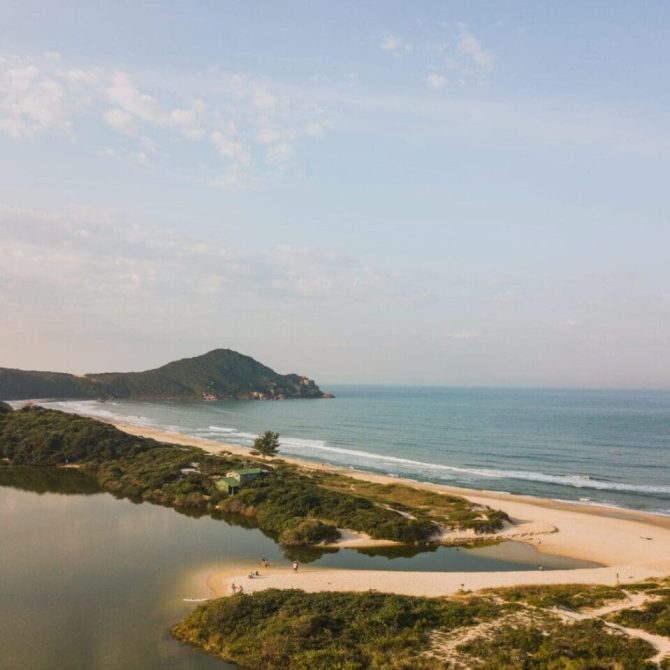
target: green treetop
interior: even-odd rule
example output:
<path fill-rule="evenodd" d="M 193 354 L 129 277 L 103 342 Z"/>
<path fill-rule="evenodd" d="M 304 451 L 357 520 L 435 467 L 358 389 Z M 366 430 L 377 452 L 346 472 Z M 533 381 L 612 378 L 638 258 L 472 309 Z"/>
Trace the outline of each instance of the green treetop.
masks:
<path fill-rule="evenodd" d="M 273 456 L 279 451 L 279 434 L 268 430 L 254 440 L 254 449 L 264 456 Z"/>

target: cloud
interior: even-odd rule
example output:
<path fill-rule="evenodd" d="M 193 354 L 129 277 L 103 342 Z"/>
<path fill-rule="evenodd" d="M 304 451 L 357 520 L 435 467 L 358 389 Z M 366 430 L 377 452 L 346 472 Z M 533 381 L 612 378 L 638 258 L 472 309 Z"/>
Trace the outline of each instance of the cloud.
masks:
<path fill-rule="evenodd" d="M 120 132 L 128 134 L 132 134 L 136 130 L 136 125 L 132 114 L 125 110 L 120 108 L 115 108 L 104 111 L 104 119 L 111 127 Z"/>
<path fill-rule="evenodd" d="M 277 98 L 259 85 L 255 84 L 251 88 L 251 96 L 253 107 L 260 110 L 271 110 L 275 108 L 277 104 Z"/>
<path fill-rule="evenodd" d="M 226 171 L 208 180 L 208 184 L 217 189 L 238 191 L 249 190 L 258 190 L 261 184 L 259 179 L 238 163 L 232 163 Z"/>
<path fill-rule="evenodd" d="M 295 155 L 295 149 L 290 145 L 286 143 L 281 143 L 269 147 L 267 151 L 267 161 L 272 164 L 284 164 L 292 160 Z"/>
<path fill-rule="evenodd" d="M 412 45 L 400 37 L 390 34 L 389 34 L 381 39 L 381 49 L 392 54 L 397 57 L 398 57 L 412 50 Z"/>
<path fill-rule="evenodd" d="M 13 58 L 0 58 L 0 129 L 14 139 L 27 139 L 32 140 L 41 133 L 48 130 L 58 130 L 69 134 L 71 127 L 70 108 L 63 85 L 57 79 L 45 74 L 34 64 L 25 62 Z"/>
<path fill-rule="evenodd" d="M 140 93 L 133 82 L 131 77 L 126 72 L 114 72 L 111 77 L 111 82 L 105 91 L 109 100 L 125 111 L 132 117 L 136 117 L 148 122 L 157 122 L 161 115 L 160 107 L 154 98 L 147 94 Z"/>
<path fill-rule="evenodd" d="M 121 315 L 151 307 L 154 302 L 169 310 L 180 306 L 189 313 L 209 314 L 217 301 L 243 300 L 248 309 L 292 304 L 296 300 L 313 299 L 326 300 L 338 305 L 362 302 L 378 305 L 398 295 L 406 297 L 409 291 L 406 278 L 370 268 L 338 250 L 304 245 L 259 246 L 254 249 L 234 247 L 222 236 L 208 232 L 207 238 L 163 227 L 137 225 L 113 213 L 73 207 L 57 215 L 0 206 L 0 227 L 3 231 L 3 244 L 0 248 L 0 281 L 6 301 L 12 306 L 4 314 L 43 309 L 61 314 L 71 307 L 90 315 L 113 312 Z M 237 176 L 231 173 L 222 177 L 228 188 Z"/>
<path fill-rule="evenodd" d="M 211 146 L 217 151 L 199 155 L 198 163 L 191 166 L 180 161 L 180 170 L 197 170 L 197 177 L 217 188 L 258 188 L 265 178 L 295 163 L 301 143 L 322 138 L 331 126 L 317 104 L 293 99 L 287 92 L 279 93 L 271 82 L 243 73 L 211 71 L 201 77 L 191 76 L 188 81 L 180 81 L 167 73 L 145 77 L 138 73 L 100 67 L 79 67 L 44 54 L 41 58 L 0 57 L 0 131 L 17 140 L 34 140 L 43 133 L 57 131 L 73 137 L 80 121 L 101 120 L 102 127 L 118 135 L 117 139 L 104 138 L 104 144 L 92 148 L 95 153 L 148 163 L 147 140 L 163 148 L 159 159 L 168 160 L 170 150 L 179 151 L 179 139 Z M 93 141 L 94 134 L 87 133 L 87 141 Z M 203 166 L 210 176 L 201 177 Z M 187 89 L 191 95 L 175 92 Z"/>
<path fill-rule="evenodd" d="M 424 60 L 424 69 L 431 73 L 422 80 L 428 87 L 437 90 L 444 88 L 447 83 L 458 83 L 462 84 L 477 83 L 486 75 L 494 70 L 497 58 L 493 52 L 485 47 L 480 39 L 468 29 L 464 23 L 459 23 L 454 26 L 445 24 L 441 25 L 439 39 L 435 40 L 434 27 L 429 34 L 428 28 L 420 28 L 420 34 L 416 36 L 415 43 L 411 44 L 404 39 L 391 34 L 383 38 L 381 48 L 397 57 L 412 51 L 415 61 Z"/>
<path fill-rule="evenodd" d="M 220 153 L 241 166 L 249 165 L 251 161 L 251 157 L 249 152 L 241 142 L 233 138 L 238 132 L 233 124 L 229 124 L 227 134 L 219 130 L 213 131 L 210 135 L 210 139 Z"/>
<path fill-rule="evenodd" d="M 198 139 L 202 138 L 202 132 L 197 126 L 200 114 L 205 110 L 206 104 L 200 99 L 194 100 L 188 108 L 175 107 L 170 109 L 161 106 L 154 97 L 139 90 L 131 76 L 127 72 L 116 71 L 111 76 L 111 81 L 105 91 L 107 98 L 118 107 L 105 112 L 105 118 L 112 127 L 125 133 L 132 132 L 138 122 L 160 128 L 176 128 L 181 130 L 184 135 L 190 139 Z"/>
<path fill-rule="evenodd" d="M 431 88 L 435 90 L 439 90 L 445 87 L 447 83 L 447 78 L 436 73 L 432 73 L 426 77 L 425 81 L 427 85 Z"/>
<path fill-rule="evenodd" d="M 64 76 L 71 84 L 92 87 L 99 83 L 99 76 L 97 72 L 93 70 L 80 68 L 75 68 L 67 71 Z"/>
<path fill-rule="evenodd" d="M 458 40 L 458 48 L 461 53 L 468 57 L 477 69 L 483 73 L 490 72 L 495 67 L 496 57 L 491 51 L 485 50 L 479 39 L 465 29 L 464 25 L 460 23 L 460 34 Z"/>
<path fill-rule="evenodd" d="M 139 164 L 146 164 L 149 160 L 149 155 L 144 151 L 131 151 L 123 149 L 115 149 L 111 147 L 105 147 L 101 153 L 104 156 L 126 160 L 130 160 Z"/>

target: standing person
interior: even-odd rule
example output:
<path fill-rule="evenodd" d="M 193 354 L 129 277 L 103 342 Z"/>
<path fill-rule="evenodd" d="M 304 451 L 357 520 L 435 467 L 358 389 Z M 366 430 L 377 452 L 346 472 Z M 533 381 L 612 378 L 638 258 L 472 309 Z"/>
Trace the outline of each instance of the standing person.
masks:
<path fill-rule="evenodd" d="M 298 572 L 299 564 L 297 560 L 295 561 L 294 561 L 292 565 L 293 569 L 294 572 Z"/>
<path fill-rule="evenodd" d="M 231 587 L 233 595 L 237 593 L 237 588 L 235 583 L 232 583 Z"/>

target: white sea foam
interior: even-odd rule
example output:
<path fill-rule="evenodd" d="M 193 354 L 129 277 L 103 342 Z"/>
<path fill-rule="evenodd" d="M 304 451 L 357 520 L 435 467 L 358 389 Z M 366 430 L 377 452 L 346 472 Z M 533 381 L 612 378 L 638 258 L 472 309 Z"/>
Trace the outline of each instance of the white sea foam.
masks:
<path fill-rule="evenodd" d="M 394 465 L 404 471 L 417 472 L 429 476 L 442 479 L 453 479 L 455 474 L 492 479 L 511 479 L 538 482 L 570 487 L 623 492 L 655 494 L 670 494 L 670 486 L 638 484 L 597 480 L 588 475 L 578 474 L 557 475 L 531 471 L 462 467 L 428 463 L 416 460 L 377 454 L 327 445 L 323 441 L 292 438 L 285 438 L 280 441 L 286 451 L 307 455 L 311 452 L 325 452 L 338 454 L 347 457 L 347 461 L 369 462 L 378 468 L 379 464 Z"/>
<path fill-rule="evenodd" d="M 127 415 L 123 414 L 118 411 L 112 411 L 106 408 L 106 406 L 96 401 L 46 401 L 38 403 L 42 406 L 51 409 L 93 417 L 113 421 L 121 422 L 139 426 L 150 427 L 154 427 L 154 423 L 148 417 L 133 415 Z M 165 430 L 172 430 L 171 426 L 161 426 Z M 173 430 L 180 430 L 177 426 Z"/>
<path fill-rule="evenodd" d="M 475 479 L 507 479 L 542 483 L 572 488 L 629 493 L 670 495 L 670 485 L 648 484 L 638 484 L 597 479 L 587 474 L 552 474 L 533 471 L 454 466 L 427 462 L 330 445 L 323 440 L 283 436 L 280 440 L 283 453 L 322 460 L 327 458 L 341 465 L 369 468 L 403 476 L 421 476 L 434 480 L 466 482 Z M 143 416 L 121 414 L 118 409 L 93 401 L 53 401 L 43 404 L 52 408 L 107 419 L 117 420 L 140 426 L 162 427 Z M 206 428 L 195 429 L 194 435 L 224 440 L 250 446 L 258 435 L 227 426 L 210 425 Z M 176 426 L 169 426 L 169 430 L 181 430 Z"/>
<path fill-rule="evenodd" d="M 209 431 L 217 433 L 233 433 L 237 432 L 235 428 L 216 426 L 211 424 L 208 428 Z"/>

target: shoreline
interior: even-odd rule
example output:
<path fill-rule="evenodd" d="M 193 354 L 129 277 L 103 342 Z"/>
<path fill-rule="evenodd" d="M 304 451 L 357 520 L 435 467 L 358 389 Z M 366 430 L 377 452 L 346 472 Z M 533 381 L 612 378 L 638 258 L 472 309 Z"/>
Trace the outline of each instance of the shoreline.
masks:
<path fill-rule="evenodd" d="M 543 553 L 596 562 L 605 567 L 572 570 L 530 571 L 499 573 L 404 573 L 401 580 L 394 571 L 327 570 L 312 569 L 307 573 L 274 573 L 259 580 L 248 580 L 250 590 L 272 587 L 285 588 L 356 590 L 376 589 L 416 595 L 457 593 L 463 584 L 472 590 L 497 586 L 525 584 L 552 584 L 573 582 L 615 584 L 619 573 L 621 583 L 670 574 L 670 518 L 644 512 L 556 501 L 528 496 L 462 488 L 394 477 L 337 466 L 328 465 L 286 456 L 284 461 L 309 470 L 331 472 L 366 481 L 387 484 L 399 484 L 463 497 L 475 503 L 501 509 L 509 514 L 515 524 L 494 535 L 499 539 L 511 539 L 529 543 Z M 249 457 L 248 448 L 166 431 L 120 423 L 113 423 L 118 428 L 135 435 L 149 437 L 166 442 L 199 447 L 211 453 L 229 453 Z M 229 581 L 245 577 L 229 575 L 223 582 L 225 586 L 212 590 L 217 595 L 229 595 Z M 473 539 L 473 535 L 454 533 L 447 540 Z"/>
<path fill-rule="evenodd" d="M 545 571 L 537 570 L 506 572 L 428 572 L 303 568 L 297 573 L 287 568 L 270 568 L 257 579 L 249 580 L 237 567 L 214 571 L 205 581 L 213 597 L 232 595 L 231 583 L 243 584 L 246 592 L 269 588 L 298 588 L 311 592 L 323 590 L 366 591 L 371 589 L 407 595 L 437 596 L 505 586 L 583 583 L 614 585 L 670 575 L 670 517 L 640 511 L 559 501 L 531 496 L 465 488 L 401 478 L 280 455 L 281 460 L 308 470 L 328 472 L 375 483 L 402 485 L 465 498 L 471 502 L 503 510 L 510 516 L 514 524 L 493 536 L 475 536 L 484 539 L 514 540 L 529 543 L 542 553 L 599 563 L 603 567 Z M 212 454 L 226 453 L 252 458 L 249 448 L 168 431 L 108 420 L 110 424 L 127 433 L 173 444 L 198 447 Z M 474 534 L 454 532 L 442 537 L 444 545 L 475 539 Z M 366 546 L 364 537 L 332 546 Z M 257 568 L 256 564 L 250 564 L 249 570 Z"/>
<path fill-rule="evenodd" d="M 474 502 L 505 510 L 508 505 L 517 503 L 539 508 L 577 514 L 642 523 L 670 531 L 670 517 L 645 511 L 588 503 L 557 500 L 530 495 L 494 491 L 485 489 L 477 489 L 424 481 L 389 475 L 337 465 L 328 464 L 292 456 L 279 455 L 276 459 L 309 470 L 333 473 L 365 481 L 383 484 L 395 484 L 462 497 Z M 263 460 L 256 456 L 252 456 L 248 447 L 203 438 L 193 437 L 185 434 L 109 420 L 107 422 L 127 433 L 177 445 L 198 447 L 211 454 L 228 453 L 256 460 Z M 535 532 L 544 533 L 552 532 L 547 528 Z M 495 536 L 505 537 L 505 530 Z M 467 537 L 488 537 L 484 535 L 476 536 L 472 535 Z M 581 556 L 570 556 L 576 558 L 584 558 Z"/>

